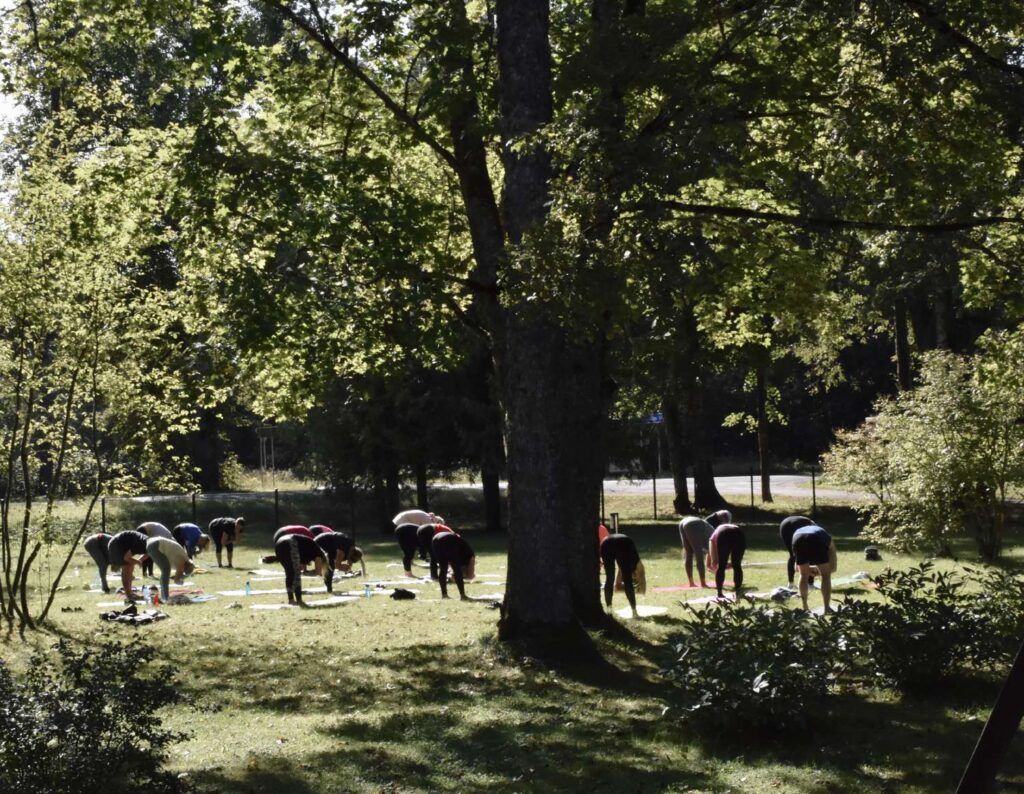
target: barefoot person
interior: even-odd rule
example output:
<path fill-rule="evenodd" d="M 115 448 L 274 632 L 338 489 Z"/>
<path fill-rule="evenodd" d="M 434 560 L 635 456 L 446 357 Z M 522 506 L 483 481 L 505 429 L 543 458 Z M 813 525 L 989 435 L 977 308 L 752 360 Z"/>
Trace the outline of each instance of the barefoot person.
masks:
<path fill-rule="evenodd" d="M 794 586 L 795 568 L 795 559 L 792 547 L 793 535 L 797 529 L 814 525 L 814 521 L 804 516 L 789 516 L 780 523 L 780 537 L 788 553 L 787 566 L 787 570 L 788 582 L 790 587 Z"/>
<path fill-rule="evenodd" d="M 800 573 L 799 589 L 804 609 L 808 609 L 808 597 L 809 581 L 812 576 L 820 576 L 820 586 L 825 612 L 830 612 L 831 576 L 837 569 L 837 553 L 833 539 L 824 529 L 815 524 L 797 529 L 794 533 L 792 544 L 796 565 Z"/>
<path fill-rule="evenodd" d="M 160 570 L 160 597 L 165 603 L 170 599 L 169 586 L 172 576 L 176 584 L 183 584 L 185 574 L 192 574 L 195 565 L 189 560 L 187 552 L 183 546 L 173 539 L 160 536 L 150 537 L 146 544 L 146 552 Z"/>
<path fill-rule="evenodd" d="M 616 567 L 634 618 L 639 617 L 636 606 L 636 592 L 645 593 L 646 583 L 644 569 L 634 541 L 629 536 L 619 533 L 611 533 L 601 542 L 600 555 L 606 579 L 603 587 L 606 606 L 611 607 L 616 578 Z"/>
<path fill-rule="evenodd" d="M 109 594 L 110 589 L 107 583 L 107 572 L 110 565 L 108 554 L 108 546 L 112 536 L 104 533 L 97 533 L 87 538 L 82 545 L 96 563 L 99 575 L 100 585 L 103 593 Z"/>
<path fill-rule="evenodd" d="M 411 570 L 413 558 L 418 554 L 422 560 L 428 559 L 428 553 L 418 543 L 417 535 L 419 524 L 405 522 L 396 526 L 394 534 L 402 552 L 402 563 L 405 577 L 415 577 Z"/>
<path fill-rule="evenodd" d="M 275 542 L 275 554 L 261 558 L 262 563 L 280 562 L 284 570 L 289 604 L 303 605 L 302 592 L 302 571 L 311 562 L 327 567 L 328 561 L 325 552 L 313 539 L 301 534 L 285 534 Z M 328 573 L 325 577 L 325 584 L 330 591 L 331 587 L 327 580 Z"/>
<path fill-rule="evenodd" d="M 141 532 L 134 530 L 128 530 L 117 533 L 109 540 L 107 552 L 111 567 L 114 572 L 120 571 L 123 591 L 126 599 L 133 600 L 137 598 L 132 591 L 132 587 L 135 567 L 140 565 L 149 558 L 146 550 L 147 536 Z"/>
<path fill-rule="evenodd" d="M 710 537 L 707 561 L 708 568 L 715 572 L 715 579 L 718 598 L 724 598 L 723 588 L 726 568 L 731 564 L 734 576 L 734 588 L 736 595 L 740 593 L 743 581 L 742 561 L 746 548 L 746 539 L 745 534 L 739 526 L 729 523 L 719 524 Z"/>
<path fill-rule="evenodd" d="M 468 600 L 464 588 L 464 579 L 475 579 L 475 553 L 467 541 L 460 535 L 450 530 L 435 533 L 431 540 L 432 555 L 438 568 L 438 576 L 443 599 L 449 598 L 447 590 L 447 575 L 450 566 L 461 600 Z"/>
<path fill-rule="evenodd" d="M 684 566 L 690 587 L 695 587 L 693 568 L 695 559 L 701 588 L 708 587 L 706 580 L 705 567 L 705 556 L 708 551 L 708 541 L 714 530 L 706 520 L 696 516 L 686 516 L 679 522 L 679 531 L 683 547 L 683 556 Z"/>
<path fill-rule="evenodd" d="M 227 568 L 233 568 L 233 553 L 234 545 L 239 542 L 244 528 L 244 517 L 223 517 L 213 519 L 208 526 L 208 532 L 214 543 L 218 567 L 222 567 L 222 549 L 227 549 Z"/>
<path fill-rule="evenodd" d="M 442 533 L 458 534 L 455 530 L 438 520 L 434 522 L 421 524 L 417 529 L 416 538 L 421 557 L 428 560 L 431 579 L 439 578 L 437 559 L 432 546 L 433 537 Z"/>

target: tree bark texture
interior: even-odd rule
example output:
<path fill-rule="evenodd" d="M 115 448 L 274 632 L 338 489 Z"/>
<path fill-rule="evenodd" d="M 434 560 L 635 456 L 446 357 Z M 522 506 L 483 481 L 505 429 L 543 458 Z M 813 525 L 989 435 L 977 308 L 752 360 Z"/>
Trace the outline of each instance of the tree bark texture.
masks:
<path fill-rule="evenodd" d="M 596 524 L 603 456 L 601 447 L 602 403 L 598 345 L 573 340 L 570 330 L 560 325 L 544 307 L 522 302 L 508 309 L 503 362 L 500 367 L 506 419 L 509 483 L 509 557 L 503 635 L 554 635 L 583 621 L 597 621 L 602 615 L 597 589 Z M 500 108 L 505 178 L 502 207 L 509 243 L 515 248 L 546 220 L 551 170 L 550 154 L 539 145 L 512 148 L 552 120 L 552 94 L 548 7 L 546 0 L 499 0 L 497 8 Z M 530 267 L 526 261 L 516 261 L 515 268 Z"/>
<path fill-rule="evenodd" d="M 670 399 L 662 399 L 662 413 L 664 417 L 670 468 L 673 478 L 674 490 L 673 507 L 676 514 L 686 515 L 694 511 L 689 495 L 687 477 L 689 458 L 686 435 L 680 410 L 676 402 Z"/>
<path fill-rule="evenodd" d="M 910 365 L 910 353 L 908 333 L 908 322 L 906 302 L 904 298 L 900 297 L 895 300 L 894 307 L 894 330 L 895 352 L 898 388 L 902 391 L 909 391 L 912 387 L 912 377 Z"/>
<path fill-rule="evenodd" d="M 769 428 L 767 409 L 767 365 L 763 362 L 757 364 L 755 368 L 755 384 L 757 408 L 757 435 L 762 502 L 773 503 L 770 486 L 770 451 Z"/>

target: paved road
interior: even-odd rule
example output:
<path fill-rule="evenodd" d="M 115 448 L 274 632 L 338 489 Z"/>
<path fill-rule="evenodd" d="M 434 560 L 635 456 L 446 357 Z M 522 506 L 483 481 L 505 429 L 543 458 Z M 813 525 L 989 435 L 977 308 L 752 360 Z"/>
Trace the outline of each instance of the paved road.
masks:
<path fill-rule="evenodd" d="M 804 475 L 781 474 L 771 476 L 771 488 L 773 496 L 805 497 L 810 501 L 812 494 L 812 486 L 811 477 Z M 650 478 L 642 480 L 604 480 L 605 494 L 653 493 L 652 482 Z M 714 478 L 720 493 L 728 496 L 743 495 L 750 497 L 750 476 L 725 476 Z M 868 499 L 869 495 L 859 492 L 819 486 L 815 486 L 817 496 L 822 499 L 838 499 L 856 501 Z M 673 493 L 674 486 L 672 478 L 658 478 L 656 485 L 659 496 L 663 494 L 667 496 Z M 760 478 L 755 475 L 754 481 L 755 499 L 760 500 Z M 688 482 L 689 492 L 692 498 L 694 491 L 694 481 L 689 477 Z"/>

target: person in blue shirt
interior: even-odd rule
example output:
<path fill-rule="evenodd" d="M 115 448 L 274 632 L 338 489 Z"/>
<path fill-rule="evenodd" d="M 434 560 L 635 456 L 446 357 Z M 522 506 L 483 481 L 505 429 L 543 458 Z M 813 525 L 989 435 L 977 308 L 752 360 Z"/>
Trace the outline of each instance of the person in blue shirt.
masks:
<path fill-rule="evenodd" d="M 172 538 L 185 549 L 190 560 L 203 551 L 207 549 L 211 541 L 210 536 L 203 532 L 199 526 L 193 523 L 180 523 L 172 529 Z"/>

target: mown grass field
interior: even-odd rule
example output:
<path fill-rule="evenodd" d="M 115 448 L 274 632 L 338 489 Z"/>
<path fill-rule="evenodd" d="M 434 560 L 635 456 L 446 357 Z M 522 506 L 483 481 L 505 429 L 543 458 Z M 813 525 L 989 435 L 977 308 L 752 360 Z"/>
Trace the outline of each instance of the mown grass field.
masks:
<path fill-rule="evenodd" d="M 440 601 L 437 585 L 425 585 L 414 602 L 376 596 L 329 609 L 253 611 L 249 602 L 281 603 L 285 596 L 225 597 L 203 604 L 166 607 L 171 619 L 141 629 L 99 622 L 95 602 L 111 600 L 79 589 L 95 575 L 83 554 L 77 587 L 61 593 L 51 632 L 6 640 L 1 654 L 15 666 L 24 664 L 30 647 L 50 645 L 59 634 L 83 645 L 110 638 L 148 640 L 179 670 L 180 681 L 197 705 L 166 715 L 168 725 L 191 732 L 191 739 L 175 747 L 169 763 L 204 792 L 422 792 L 434 791 L 743 792 L 946 792 L 954 789 L 1000 684 L 999 675 L 968 679 L 921 699 L 902 698 L 855 681 L 845 682 L 812 732 L 781 724 L 776 734 L 757 742 L 717 741 L 679 723 L 670 688 L 657 674 L 674 656 L 665 641 L 687 616 L 679 601 L 703 592 L 647 593 L 641 603 L 668 607 L 667 616 L 631 622 L 593 636 L 605 663 L 541 665 L 494 638 L 498 612 L 481 602 Z M 649 588 L 685 582 L 675 519 L 651 520 L 647 496 L 610 499 L 605 510 L 620 512 L 621 528 L 636 539 L 647 568 Z M 807 512 L 806 504 L 782 500 L 749 520 L 749 508 L 734 511 L 748 532 L 746 585 L 762 591 L 785 582 L 784 554 L 777 539 L 778 520 L 791 512 Z M 244 511 L 250 525 L 232 571 L 212 569 L 192 579 L 207 592 L 242 588 L 258 553 L 268 553 L 273 514 L 266 503 L 220 504 L 203 501 L 199 520 Z M 819 521 L 836 535 L 842 574 L 916 564 L 921 558 L 883 553 L 883 562 L 865 562 L 855 514 L 841 505 L 819 506 Z M 323 521 L 347 528 L 345 509 L 308 494 L 288 497 L 282 523 Z M 400 576 L 399 551 L 392 539 L 360 530 L 359 541 L 367 551 L 370 581 Z M 131 511 L 108 515 L 115 530 L 144 517 L 171 524 L 189 517 L 190 504 L 131 505 Z M 471 530 L 466 533 L 478 554 L 477 573 L 504 575 L 504 537 Z M 470 527 L 477 508 L 462 491 L 440 492 L 434 506 L 456 527 Z M 1000 777 L 1005 791 L 1024 791 L 1024 741 L 1016 740 Z M 470 595 L 495 592 L 494 578 L 468 585 Z M 1006 564 L 1024 567 L 1024 545 L 1016 543 Z M 966 542 L 961 562 L 943 559 L 937 566 L 951 569 L 971 560 Z M 613 607 L 626 606 L 625 597 L 617 593 Z M 83 607 L 83 612 L 62 612 L 59 607 Z"/>

